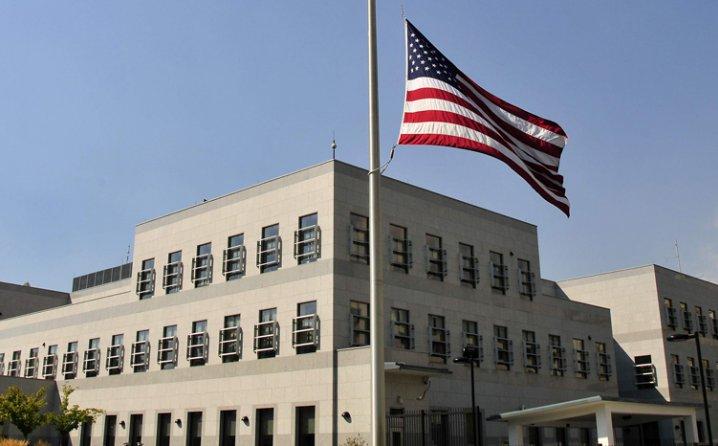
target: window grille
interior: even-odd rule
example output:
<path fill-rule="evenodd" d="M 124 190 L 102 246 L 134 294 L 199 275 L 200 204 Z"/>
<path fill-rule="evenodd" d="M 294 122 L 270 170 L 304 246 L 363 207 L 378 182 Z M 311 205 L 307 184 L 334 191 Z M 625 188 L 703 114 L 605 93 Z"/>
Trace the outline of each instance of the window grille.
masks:
<path fill-rule="evenodd" d="M 36 378 L 38 371 L 38 359 L 35 355 L 34 357 L 30 357 L 25 360 L 25 378 Z"/>
<path fill-rule="evenodd" d="M 682 388 L 685 383 L 684 367 L 682 364 L 678 363 L 674 363 L 673 366 L 673 375 L 675 384 L 679 387 Z"/>
<path fill-rule="evenodd" d="M 68 352 L 63 354 L 62 368 L 62 373 L 65 379 L 75 378 L 78 368 L 78 356 L 77 352 L 72 352 Z"/>
<path fill-rule="evenodd" d="M 221 329 L 219 333 L 219 357 L 223 358 L 226 357 L 241 358 L 242 332 L 239 326 L 234 326 Z"/>
<path fill-rule="evenodd" d="M 409 322 L 409 315 L 407 310 L 398 310 L 394 309 L 392 316 L 392 335 L 394 347 L 413 350 L 415 347 L 414 325 Z"/>
<path fill-rule="evenodd" d="M 589 353 L 586 349 L 574 348 L 574 370 L 577 377 L 583 378 L 587 378 L 590 371 L 590 366 Z"/>
<path fill-rule="evenodd" d="M 676 313 L 675 308 L 671 307 L 666 307 L 667 319 L 668 323 L 667 324 L 669 328 L 674 329 L 676 328 L 677 322 Z"/>
<path fill-rule="evenodd" d="M 713 391 L 715 386 L 715 383 L 713 370 L 708 367 L 704 369 L 705 374 L 705 378 L 706 386 L 708 390 Z"/>
<path fill-rule="evenodd" d="M 201 287 L 210 284 L 212 280 L 213 258 L 211 253 L 204 254 L 199 254 L 193 258 L 192 263 L 191 281 L 195 284 L 195 287 Z"/>
<path fill-rule="evenodd" d="M 106 365 L 106 370 L 111 371 L 121 372 L 123 368 L 124 358 L 124 344 L 115 344 L 107 348 Z"/>
<path fill-rule="evenodd" d="M 706 337 L 707 333 L 707 325 L 706 316 L 705 316 L 701 314 L 697 315 L 699 330 L 700 334 Z"/>
<path fill-rule="evenodd" d="M 244 274 L 246 269 L 246 249 L 244 245 L 239 245 L 235 246 L 229 247 L 223 251 L 222 275 L 223 274 L 229 279 Z"/>
<path fill-rule="evenodd" d="M 429 343 L 429 353 L 431 357 L 440 358 L 441 361 L 446 362 L 446 359 L 451 356 L 450 341 L 450 330 L 445 328 L 445 321 L 443 317 L 430 315 L 428 320 L 430 321 L 428 333 Z"/>
<path fill-rule="evenodd" d="M 317 314 L 311 314 L 295 317 L 293 321 L 292 344 L 294 348 L 309 347 L 317 348 L 319 344 L 320 326 L 319 318 Z"/>
<path fill-rule="evenodd" d="M 406 272 L 413 266 L 413 246 L 412 241 L 407 238 L 407 229 L 404 227 L 392 224 L 390 227 L 390 234 L 388 238 L 388 253 L 391 267 L 395 270 Z"/>
<path fill-rule="evenodd" d="M 167 294 L 173 293 L 181 290 L 182 286 L 183 266 L 182 261 L 174 261 L 163 266 L 163 288 Z"/>
<path fill-rule="evenodd" d="M 566 357 L 565 348 L 559 345 L 552 345 L 550 349 L 551 371 L 552 375 L 557 376 L 564 376 L 567 369 L 567 364 Z"/>
<path fill-rule="evenodd" d="M 469 346 L 475 346 L 478 350 L 478 360 L 479 364 L 484 360 L 483 337 L 479 334 L 478 330 L 478 326 L 475 322 L 463 321 L 462 325 L 463 329 L 462 335 L 464 340 L 463 344 L 464 347 Z"/>
<path fill-rule="evenodd" d="M 698 389 L 700 384 L 698 367 L 692 364 L 689 368 L 690 372 L 691 386 L 692 389 Z"/>
<path fill-rule="evenodd" d="M 494 337 L 494 361 L 496 365 L 500 365 L 508 367 L 512 366 L 514 362 L 513 345 L 513 341 L 505 337 L 500 337 L 496 336 L 498 337 Z"/>
<path fill-rule="evenodd" d="M 369 235 L 368 218 L 354 213 L 350 214 L 349 239 L 349 253 L 351 259 L 362 263 L 369 264 Z"/>
<path fill-rule="evenodd" d="M 260 239 L 257 243 L 256 265 L 262 271 L 281 266 L 281 239 L 279 235 L 274 235 Z"/>
<path fill-rule="evenodd" d="M 5 367 L 4 358 L 4 354 L 0 353 L 0 376 L 1 376 L 5 374 Z"/>
<path fill-rule="evenodd" d="M 352 301 L 350 309 L 350 340 L 352 346 L 356 346 L 369 345 L 370 333 L 370 327 L 369 306 L 365 303 Z"/>
<path fill-rule="evenodd" d="M 200 331 L 198 332 L 190 333 L 187 337 L 187 352 L 186 356 L 188 361 L 195 361 L 199 363 L 204 363 L 208 360 L 209 340 L 208 333 L 205 331 Z"/>
<path fill-rule="evenodd" d="M 681 303 L 682 312 L 683 318 L 683 327 L 686 332 L 691 333 L 693 330 L 693 325 L 692 314 L 685 304 Z"/>
<path fill-rule="evenodd" d="M 607 353 L 603 352 L 597 352 L 597 370 L 599 377 L 605 379 L 603 380 L 608 380 L 612 374 L 611 355 Z"/>
<path fill-rule="evenodd" d="M 51 354 L 44 356 L 43 360 L 42 373 L 42 377 L 46 379 L 55 378 L 57 367 L 58 358 L 56 354 Z"/>
<path fill-rule="evenodd" d="M 657 381 L 656 369 L 652 362 L 650 355 L 645 355 L 641 356 L 634 357 L 634 371 L 636 387 L 639 389 L 647 389 L 656 387 Z"/>
<path fill-rule="evenodd" d="M 98 373 L 100 369 L 100 348 L 92 348 L 84 351 L 83 364 L 83 372 L 87 374 L 88 373 Z"/>
<path fill-rule="evenodd" d="M 425 256 L 427 276 L 434 279 L 443 281 L 445 276 L 447 275 L 447 255 L 446 250 L 442 248 L 442 240 L 440 237 L 426 234 Z"/>
<path fill-rule="evenodd" d="M 321 228 L 317 225 L 313 225 L 311 226 L 303 227 L 294 232 L 294 258 L 296 258 L 299 264 L 311 262 L 321 257 Z"/>
<path fill-rule="evenodd" d="M 152 296 L 154 292 L 155 282 L 155 268 L 148 268 L 138 272 L 137 274 L 136 293 L 140 298 Z"/>
<path fill-rule="evenodd" d="M 256 353 L 272 353 L 270 352 L 278 353 L 279 349 L 279 325 L 277 321 L 271 320 L 273 321 L 261 322 L 254 326 L 254 339 L 253 348 Z"/>
<path fill-rule="evenodd" d="M 178 340 L 177 336 L 169 336 L 158 339 L 157 357 L 157 361 L 159 365 L 171 364 L 176 365 L 178 356 Z"/>
<path fill-rule="evenodd" d="M 21 363 L 20 359 L 13 359 L 9 361 L 8 366 L 8 375 L 11 376 L 19 376 L 20 372 Z"/>
<path fill-rule="evenodd" d="M 148 369 L 150 360 L 150 345 L 149 341 L 145 340 L 142 340 L 131 343 L 130 366 L 136 371 L 145 371 Z"/>
<path fill-rule="evenodd" d="M 501 264 L 491 262 L 490 267 L 491 267 L 492 287 L 494 289 L 505 293 L 509 289 L 508 274 L 508 266 Z"/>
<path fill-rule="evenodd" d="M 461 283 L 474 288 L 478 285 L 480 278 L 480 271 L 478 258 L 474 257 L 474 250 L 473 246 L 460 243 L 459 246 L 459 266 L 460 264 L 459 278 Z"/>
<path fill-rule="evenodd" d="M 521 295 L 526 296 L 533 298 L 536 294 L 536 288 L 535 275 L 530 269 L 530 265 L 529 261 L 520 259 L 518 261 L 519 269 L 518 282 L 520 293 Z"/>
<path fill-rule="evenodd" d="M 537 373 L 541 366 L 540 346 L 538 343 L 524 340 L 524 367 L 536 373 Z"/>

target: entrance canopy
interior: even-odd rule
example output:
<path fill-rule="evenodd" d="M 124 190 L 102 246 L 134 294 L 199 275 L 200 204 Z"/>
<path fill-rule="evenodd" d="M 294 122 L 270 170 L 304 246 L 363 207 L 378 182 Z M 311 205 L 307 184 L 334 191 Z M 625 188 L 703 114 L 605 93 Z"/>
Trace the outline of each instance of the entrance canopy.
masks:
<path fill-rule="evenodd" d="M 492 416 L 489 420 L 506 421 L 509 425 L 509 446 L 524 446 L 523 434 L 525 426 L 561 426 L 568 423 L 595 422 L 597 431 L 597 442 L 603 446 L 615 446 L 614 427 L 621 427 L 674 418 L 687 418 L 689 441 L 697 442 L 698 438 L 695 407 L 670 403 L 649 403 L 638 401 L 597 396 L 531 408 L 507 412 Z"/>

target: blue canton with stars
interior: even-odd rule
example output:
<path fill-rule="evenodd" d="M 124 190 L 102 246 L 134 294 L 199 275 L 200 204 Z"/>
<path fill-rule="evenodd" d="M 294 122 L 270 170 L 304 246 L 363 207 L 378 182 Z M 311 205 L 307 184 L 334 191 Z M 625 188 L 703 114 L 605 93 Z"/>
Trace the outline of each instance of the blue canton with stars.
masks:
<path fill-rule="evenodd" d="M 447 59 L 417 28 L 407 20 L 407 36 L 408 70 L 407 75 L 409 80 L 415 79 L 421 77 L 431 77 L 445 82 L 459 89 L 459 83 L 456 78 L 459 71 L 454 64 Z"/>

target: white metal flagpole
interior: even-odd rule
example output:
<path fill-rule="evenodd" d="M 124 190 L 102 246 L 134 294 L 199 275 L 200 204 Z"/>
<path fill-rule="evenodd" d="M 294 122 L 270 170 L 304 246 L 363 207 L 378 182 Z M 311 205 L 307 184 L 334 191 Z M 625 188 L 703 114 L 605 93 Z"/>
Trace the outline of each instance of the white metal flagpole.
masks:
<path fill-rule="evenodd" d="M 370 244 L 369 248 L 370 278 L 370 307 L 371 311 L 370 326 L 371 376 L 371 418 L 372 446 L 383 446 L 386 440 L 385 433 L 384 349 L 384 336 L 382 283 L 380 237 L 381 230 L 380 217 L 380 182 L 381 178 L 379 144 L 378 97 L 376 19 L 376 0 L 368 0 L 368 57 L 369 103 L 369 199 L 370 212 L 369 216 Z"/>

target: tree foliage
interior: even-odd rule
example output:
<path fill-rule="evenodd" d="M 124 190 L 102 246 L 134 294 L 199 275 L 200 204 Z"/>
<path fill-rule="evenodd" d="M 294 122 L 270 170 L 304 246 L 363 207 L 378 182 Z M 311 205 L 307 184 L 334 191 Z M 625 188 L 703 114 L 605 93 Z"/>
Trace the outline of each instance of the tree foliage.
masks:
<path fill-rule="evenodd" d="M 94 422 L 103 411 L 99 409 L 91 408 L 82 409 L 77 405 L 70 405 L 69 399 L 75 389 L 68 385 L 64 385 L 62 389 L 62 395 L 60 405 L 59 412 L 52 412 L 47 415 L 48 423 L 56 428 L 61 435 L 63 444 L 66 440 L 69 432 L 77 428 L 83 423 L 89 423 Z"/>
<path fill-rule="evenodd" d="M 17 386 L 10 386 L 0 397 L 0 420 L 14 424 L 26 440 L 30 433 L 40 426 L 46 424 L 47 420 L 47 415 L 41 411 L 46 405 L 46 392 L 43 387 L 33 394 L 27 394 L 23 392 Z"/>

